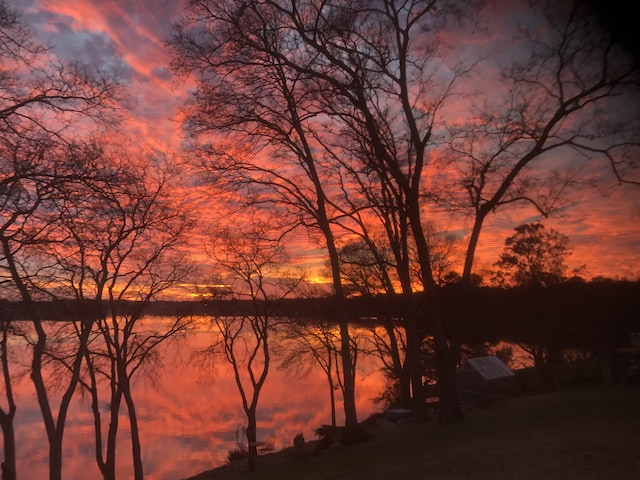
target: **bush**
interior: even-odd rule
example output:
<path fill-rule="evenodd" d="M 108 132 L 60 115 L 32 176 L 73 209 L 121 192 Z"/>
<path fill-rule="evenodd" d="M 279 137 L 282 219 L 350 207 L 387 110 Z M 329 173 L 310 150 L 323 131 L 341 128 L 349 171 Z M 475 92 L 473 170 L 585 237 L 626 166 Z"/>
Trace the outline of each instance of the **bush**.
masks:
<path fill-rule="evenodd" d="M 341 443 L 344 445 L 353 445 L 370 441 L 373 439 L 373 434 L 367 431 L 360 425 L 349 427 L 343 427 L 341 434 Z"/>
<path fill-rule="evenodd" d="M 316 451 L 320 451 L 328 449 L 332 444 L 339 440 L 340 432 L 340 428 L 327 425 L 323 425 L 317 428 L 314 433 L 319 437 L 319 441 L 316 447 Z"/>
<path fill-rule="evenodd" d="M 358 425 L 350 427 L 335 427 L 327 425 L 323 425 L 315 430 L 315 434 L 320 438 L 316 448 L 318 451 L 327 449 L 334 443 L 339 441 L 343 445 L 348 446 L 366 442 L 373 439 L 373 435 L 365 430 L 365 429 L 362 425 Z"/>
<path fill-rule="evenodd" d="M 303 448 L 305 444 L 305 440 L 303 435 L 302 433 L 298 433 L 294 438 L 293 442 L 295 447 L 298 448 Z"/>
<path fill-rule="evenodd" d="M 229 451 L 228 451 L 226 456 L 229 463 L 240 460 L 246 459 L 247 457 L 247 452 L 243 451 L 238 448 L 236 448 Z"/>

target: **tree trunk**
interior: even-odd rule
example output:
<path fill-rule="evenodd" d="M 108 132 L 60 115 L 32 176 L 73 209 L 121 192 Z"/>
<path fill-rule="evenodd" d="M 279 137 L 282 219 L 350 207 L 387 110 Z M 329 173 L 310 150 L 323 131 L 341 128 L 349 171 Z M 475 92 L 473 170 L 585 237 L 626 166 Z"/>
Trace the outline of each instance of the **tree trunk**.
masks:
<path fill-rule="evenodd" d="M 340 349 L 342 365 L 343 383 L 343 398 L 345 417 L 345 426 L 353 426 L 357 425 L 357 414 L 355 400 L 355 382 L 351 354 L 351 341 L 349 332 L 349 328 L 346 310 L 344 306 L 344 293 L 340 273 L 340 265 L 339 256 L 328 221 L 325 219 L 321 227 L 324 234 L 330 259 L 332 277 L 337 306 L 337 311 L 340 335 Z"/>
<path fill-rule="evenodd" d="M 384 326 L 389 338 L 390 349 L 390 353 L 392 360 L 395 374 L 399 383 L 399 400 L 401 408 L 412 408 L 411 385 L 411 376 L 408 368 L 409 362 L 406 361 L 406 357 L 404 363 L 401 361 L 397 337 L 394 328 L 392 320 L 385 320 Z"/>
<path fill-rule="evenodd" d="M 335 390 L 333 382 L 331 378 L 331 374 L 329 371 L 328 376 L 328 380 L 330 391 L 330 395 L 331 417 L 331 424 L 333 427 L 337 427 L 336 418 L 336 413 L 335 394 Z"/>
<path fill-rule="evenodd" d="M 105 461 L 105 469 L 104 476 L 105 480 L 116 480 L 116 473 L 115 469 L 116 463 L 116 443 L 119 420 L 119 414 L 122 395 L 121 391 L 117 391 L 112 397 L 110 404 L 110 420 L 107 439 L 107 445 Z"/>
<path fill-rule="evenodd" d="M 34 347 L 31 371 L 31 377 L 36 391 L 36 395 L 45 426 L 47 437 L 49 444 L 49 480 L 62 480 L 62 476 L 61 472 L 62 468 L 62 432 L 56 425 L 53 416 L 48 398 L 44 380 L 42 376 L 42 358 L 44 354 L 46 339 L 46 335 L 39 321 L 34 320 L 34 325 L 38 334 L 38 339 Z"/>
<path fill-rule="evenodd" d="M 407 215 L 413 234 L 421 270 L 421 281 L 426 299 L 431 305 L 429 311 L 433 314 L 438 312 L 438 288 L 434 280 L 431 266 L 430 249 L 423 227 L 420 211 L 420 203 L 417 195 L 413 195 L 408 200 L 408 206 Z M 418 326 L 418 313 L 413 310 L 406 315 L 410 320 L 412 334 L 417 337 L 411 339 L 407 338 L 408 350 L 412 350 L 416 360 L 415 365 L 410 365 L 413 393 L 413 404 L 419 416 L 426 416 L 427 411 L 425 390 L 422 385 L 422 370 L 420 361 L 422 336 Z M 435 327 L 433 334 L 437 344 L 439 339 L 437 337 L 446 333 L 444 328 Z M 433 316 L 436 325 L 442 323 L 438 314 Z M 440 341 L 446 345 L 446 338 L 442 337 Z M 413 301 L 408 305 L 414 305 Z M 409 337 L 409 330 L 406 335 Z"/>
<path fill-rule="evenodd" d="M 62 480 L 62 434 L 57 430 L 49 436 L 49 480 Z"/>
<path fill-rule="evenodd" d="M 248 422 L 246 430 L 248 445 L 248 459 L 249 471 L 253 472 L 255 469 L 255 459 L 257 456 L 257 448 L 256 444 L 257 440 L 257 429 L 256 408 L 251 406 L 246 412 L 247 420 Z"/>
<path fill-rule="evenodd" d="M 99 400 L 97 388 L 97 383 L 94 368 L 88 353 L 87 355 L 86 361 L 87 363 L 87 369 L 90 380 L 90 385 L 91 407 L 94 423 L 95 449 L 95 456 L 98 467 L 105 480 L 114 480 L 107 475 L 105 462 L 103 458 L 102 451 L 103 444 L 102 439 L 101 417 L 99 405 Z"/>
<path fill-rule="evenodd" d="M 407 345 L 407 350 L 406 354 L 410 380 L 411 390 L 411 409 L 420 421 L 425 419 L 428 414 L 426 403 L 422 378 L 421 346 L 422 336 L 418 324 L 416 312 L 408 312 L 405 318 Z"/>
<path fill-rule="evenodd" d="M 0 424 L 2 428 L 3 438 L 3 444 L 4 460 L 1 465 L 2 469 L 2 480 L 16 480 L 17 476 L 16 467 L 16 457 L 15 434 L 13 424 L 13 414 L 5 414 L 3 411 L 0 415 Z"/>
<path fill-rule="evenodd" d="M 2 332 L 2 339 L 0 347 L 0 351 L 6 398 L 8 405 L 7 411 L 0 407 L 0 424 L 3 434 L 3 440 L 4 460 L 2 464 L 2 480 L 16 480 L 16 456 L 15 433 L 13 422 L 17 408 L 14 400 L 11 382 L 8 355 L 8 344 L 7 340 L 9 332 L 9 326 L 10 322 L 6 320 L 2 320 L 1 326 Z"/>
<path fill-rule="evenodd" d="M 343 385 L 345 417 L 345 426 L 353 426 L 357 425 L 357 415 L 355 401 L 355 382 L 351 358 L 351 352 L 350 337 L 348 327 L 348 322 L 345 320 L 340 320 L 341 349 L 341 355 L 343 367 L 343 374 L 344 380 Z"/>
<path fill-rule="evenodd" d="M 134 469 L 134 480 L 143 480 L 143 468 L 141 456 L 141 444 L 139 436 L 139 431 L 135 406 L 128 381 L 127 380 L 122 389 L 127 407 L 130 424 L 132 447 L 132 454 Z"/>
<path fill-rule="evenodd" d="M 432 310 L 431 314 L 434 327 L 434 335 L 436 366 L 436 372 L 439 396 L 438 417 L 438 422 L 442 424 L 450 423 L 458 419 L 462 418 L 462 413 L 459 403 L 456 378 L 456 361 L 453 347 L 449 345 L 446 329 L 439 310 L 439 305 L 432 305 Z"/>

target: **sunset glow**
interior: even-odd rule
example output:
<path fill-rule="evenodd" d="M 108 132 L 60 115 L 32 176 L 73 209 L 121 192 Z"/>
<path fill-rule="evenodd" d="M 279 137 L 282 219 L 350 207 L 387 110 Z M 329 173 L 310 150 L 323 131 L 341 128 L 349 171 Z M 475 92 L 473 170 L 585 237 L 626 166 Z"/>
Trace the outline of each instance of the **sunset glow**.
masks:
<path fill-rule="evenodd" d="M 168 70 L 169 56 L 163 44 L 168 38 L 170 25 L 183 15 L 183 2 L 179 0 L 147 1 L 107 1 L 103 2 L 28 0 L 20 3 L 18 8 L 42 40 L 53 44 L 58 55 L 69 60 L 80 60 L 99 67 L 116 67 L 125 73 L 130 91 L 136 105 L 128 121 L 129 134 L 161 149 L 180 151 L 179 109 L 187 97 L 189 84 L 173 77 Z M 634 279 L 640 275 L 640 196 L 635 185 L 618 186 L 604 164 L 599 170 L 602 183 L 597 188 L 585 187 L 572 194 L 565 207 L 548 220 L 547 225 L 569 236 L 574 253 L 569 260 L 570 269 L 586 265 L 583 275 L 588 278 L 599 276 Z M 469 39 L 458 53 L 462 61 L 477 52 L 489 53 L 488 59 L 479 65 L 475 83 L 461 90 L 479 89 L 488 92 L 494 91 L 495 85 L 490 82 L 502 58 L 507 58 L 510 32 L 500 26 L 529 21 L 522 11 L 510 16 L 503 4 L 490 17 L 494 23 L 486 28 L 492 35 L 480 35 Z M 500 254 L 504 240 L 519 223 L 537 221 L 541 218 L 532 209 L 521 208 L 501 211 L 489 217 L 478 246 L 476 270 L 490 267 Z M 325 253 L 303 235 L 288 240 L 292 262 L 307 268 L 314 283 L 322 283 L 324 276 Z M 218 210 L 214 191 L 197 180 L 191 189 L 193 207 L 201 211 L 199 224 L 204 230 L 214 228 L 226 216 Z M 442 232 L 454 232 L 458 238 L 465 239 L 471 226 L 461 221 L 444 218 L 435 225 Z M 196 235 L 191 243 L 192 255 L 199 261 L 206 261 Z M 450 111 L 464 116 L 465 101 L 461 99 L 451 104 Z M 459 32 L 452 30 L 448 37 L 441 39 L 447 44 L 459 44 Z"/>
<path fill-rule="evenodd" d="M 433 422 L 435 437 L 467 417 L 467 410 L 504 400 L 596 382 L 628 384 L 640 379 L 638 296 L 640 289 L 640 50 L 608 23 L 600 2 L 575 0 L 0 0 L 0 421 L 2 432 L 2 478 L 171 480 L 219 468 L 225 476 L 296 461 L 345 450 L 393 427 L 394 444 L 418 445 L 403 429 Z M 473 365 L 480 357 L 501 374 L 494 376 Z M 267 437 L 277 436 L 277 448 L 264 448 Z M 258 455 L 295 447 L 265 460 Z"/>

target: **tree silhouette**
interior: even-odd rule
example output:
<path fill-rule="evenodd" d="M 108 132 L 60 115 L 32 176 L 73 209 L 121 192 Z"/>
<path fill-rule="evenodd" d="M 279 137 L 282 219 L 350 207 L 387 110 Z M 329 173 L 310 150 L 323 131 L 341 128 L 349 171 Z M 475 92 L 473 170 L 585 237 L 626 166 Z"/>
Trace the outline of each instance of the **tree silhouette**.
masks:
<path fill-rule="evenodd" d="M 314 364 L 320 367 L 326 378 L 328 387 L 331 418 L 331 425 L 336 427 L 336 392 L 342 384 L 339 369 L 339 350 L 340 340 L 336 333 L 334 324 L 328 321 L 304 318 L 306 319 L 294 319 L 284 326 L 283 332 L 278 349 L 281 358 L 280 365 L 289 370 L 295 370 L 295 374 L 303 376 Z"/>
<path fill-rule="evenodd" d="M 4 393 L 6 404 L 0 407 L 0 424 L 3 434 L 4 460 L 2 464 L 2 469 L 3 475 L 7 478 L 12 479 L 16 477 L 16 452 L 15 431 L 13 423 L 17 409 L 16 400 L 13 391 L 12 378 L 12 374 L 10 366 L 10 357 L 9 338 L 17 333 L 15 331 L 16 327 L 13 321 L 12 314 L 7 307 L 2 306 L 0 309 L 0 364 L 2 369 Z"/>
<path fill-rule="evenodd" d="M 566 281 L 568 268 L 566 264 L 566 259 L 570 254 L 568 237 L 553 229 L 546 229 L 542 223 L 522 224 L 514 229 L 516 233 L 506 239 L 504 249 L 498 262 L 494 264 L 498 269 L 496 273 L 496 278 L 500 284 L 528 287 L 550 287 Z"/>
<path fill-rule="evenodd" d="M 463 278 L 470 279 L 478 242 L 486 217 L 501 210 L 527 205 L 543 216 L 548 216 L 566 204 L 566 195 L 572 189 L 595 181 L 583 175 L 585 165 L 608 165 L 617 184 L 640 186 L 636 173 L 640 124 L 633 108 L 619 108 L 623 102 L 630 106 L 638 104 L 637 84 L 640 80 L 640 68 L 632 62 L 621 48 L 601 29 L 585 2 L 555 2 L 541 1 L 528 7 L 543 18 L 539 27 L 546 29 L 543 37 L 537 28 L 522 28 L 519 40 L 527 49 L 527 54 L 515 56 L 495 82 L 496 90 L 505 93 L 494 100 L 475 104 L 466 120 L 457 124 L 448 140 L 452 154 L 443 159 L 441 166 L 453 180 L 440 197 L 455 209 L 461 209 L 474 215 L 466 250 Z M 567 159 L 559 163 L 560 153 Z"/>
<path fill-rule="evenodd" d="M 216 287 L 204 296 L 210 299 L 245 299 L 249 305 L 236 315 L 216 314 L 211 317 L 211 324 L 218 337 L 207 349 L 195 353 L 194 358 L 202 366 L 209 365 L 218 358 L 224 358 L 231 367 L 247 422 L 245 429 L 248 443 L 250 471 L 254 469 L 254 461 L 257 454 L 257 425 L 259 400 L 271 366 L 271 354 L 270 342 L 275 327 L 279 320 L 273 314 L 279 300 L 291 295 L 303 277 L 289 274 L 281 270 L 287 259 L 281 242 L 268 226 L 268 222 L 257 221 L 234 228 L 225 228 L 211 235 L 211 241 L 208 247 L 209 254 L 219 272 L 219 279 L 225 287 Z"/>
<path fill-rule="evenodd" d="M 217 188 L 233 192 L 233 207 L 262 205 L 266 209 L 277 211 L 281 221 L 288 221 L 290 230 L 302 226 L 319 231 L 329 256 L 333 291 L 339 302 L 346 297 L 341 279 L 335 223 L 336 209 L 333 188 L 338 180 L 320 134 L 323 121 L 318 118 L 314 95 L 309 95 L 307 82 L 288 57 L 296 54 L 297 42 L 282 36 L 278 23 L 283 19 L 278 6 L 252 2 L 197 2 L 191 5 L 189 15 L 176 24 L 170 45 L 174 52 L 172 67 L 182 75 L 200 72 L 198 87 L 185 109 L 185 123 L 196 157 L 215 182 Z M 351 426 L 357 423 L 352 366 L 345 364 L 343 369 L 345 422 Z M 341 335 L 341 360 L 348 363 L 350 344 L 348 318 L 338 310 Z M 202 29 L 206 29 L 207 35 L 199 35 Z"/>
<path fill-rule="evenodd" d="M 115 126 L 124 102 L 122 87 L 116 75 L 103 71 L 92 71 L 83 65 L 66 63 L 57 58 L 48 46 L 38 43 L 30 30 L 6 1 L 0 0 L 0 57 L 2 61 L 0 72 L 0 241 L 2 282 L 11 287 L 10 298 L 20 298 L 26 319 L 31 321 L 34 328 L 31 373 L 49 444 L 49 475 L 51 480 L 59 480 L 62 475 L 62 443 L 67 412 L 81 373 L 81 364 L 91 330 L 91 319 L 89 315 L 76 322 L 78 335 L 67 343 L 75 356 L 59 401 L 52 400 L 43 375 L 47 356 L 47 350 L 56 334 L 68 333 L 59 328 L 48 328 L 35 307 L 35 300 L 46 298 L 56 284 L 56 276 L 50 263 L 49 246 L 60 246 L 69 239 L 60 219 L 66 214 L 67 194 L 94 181 L 102 181 L 106 172 L 90 152 L 92 148 L 90 137 L 96 127 Z M 15 478 L 15 460 L 11 453 L 11 440 L 7 437 L 4 475 L 11 479 Z M 4 422 L 2 430 L 12 428 L 9 422 Z"/>
<path fill-rule="evenodd" d="M 561 342 L 548 323 L 541 319 L 550 316 L 550 312 L 536 302 L 535 297 L 538 288 L 552 288 L 567 282 L 567 267 L 565 261 L 570 254 L 568 237 L 553 229 L 546 229 L 542 223 L 522 224 L 515 228 L 515 233 L 506 239 L 504 250 L 495 265 L 498 269 L 495 276 L 496 281 L 504 286 L 523 287 L 529 308 L 527 315 L 533 317 L 536 331 L 531 337 L 537 340 L 526 343 L 519 343 L 520 347 L 531 355 L 535 367 L 546 386 L 551 389 L 557 388 L 557 368 L 562 359 Z"/>
<path fill-rule="evenodd" d="M 132 386 L 134 376 L 145 369 L 149 372 L 158 359 L 158 346 L 183 333 L 189 325 L 188 317 L 179 315 L 164 324 L 154 325 L 142 318 L 150 302 L 183 280 L 190 271 L 190 262 L 172 252 L 182 241 L 192 225 L 173 188 L 178 177 L 165 158 L 139 153 L 146 161 L 144 165 L 137 164 L 131 156 L 132 152 L 111 152 L 105 148 L 100 160 L 118 172 L 117 181 L 92 186 L 91 190 L 75 191 L 71 196 L 76 197 L 69 207 L 70 213 L 64 224 L 75 242 L 60 250 L 54 249 L 59 272 L 58 277 L 66 290 L 61 296 L 71 299 L 75 310 L 92 312 L 92 336 L 84 355 L 86 374 L 80 380 L 91 396 L 96 441 L 96 461 L 105 480 L 115 479 L 116 441 L 122 402 L 126 404 L 131 435 L 134 478 L 143 479 L 142 448 Z M 102 413 L 99 406 L 103 394 L 109 407 L 109 423 L 104 437 L 102 427 Z"/>
<path fill-rule="evenodd" d="M 283 213 L 297 212 L 290 222 L 322 231 L 329 254 L 336 295 L 344 296 L 338 252 L 343 231 L 346 243 L 355 235 L 375 254 L 369 224 L 379 223 L 387 237 L 395 272 L 407 308 L 399 313 L 404 319 L 415 412 L 424 409 L 420 355 L 421 327 L 427 324 L 433 333 L 441 401 L 440 420 L 449 422 L 460 415 L 456 400 L 455 369 L 460 357 L 459 339 L 462 325 L 441 309 L 440 286 L 428 237 L 429 218 L 447 208 L 452 218 L 471 221 L 461 283 L 471 284 L 476 248 L 486 220 L 492 212 L 525 204 L 548 216 L 564 201 L 566 189 L 578 184 L 571 162 L 557 162 L 560 153 L 594 166 L 608 165 L 617 183 L 637 184 L 632 175 L 638 147 L 638 120 L 632 108 L 618 109 L 620 98 L 632 105 L 639 72 L 579 8 L 570 3 L 544 2 L 520 5 L 542 21 L 530 29 L 523 28 L 510 65 L 492 62 L 488 71 L 496 72 L 494 90 L 474 97 L 463 82 L 481 62 L 456 63 L 457 52 L 450 57 L 443 38 L 454 25 L 470 35 L 466 20 L 478 20 L 474 2 L 335 1 L 330 3 L 302 0 L 288 2 L 268 1 L 194 2 L 185 20 L 177 24 L 172 42 L 175 69 L 183 75 L 196 74 L 200 82 L 187 108 L 187 127 L 201 155 L 215 159 L 216 180 L 234 171 L 243 173 L 236 183 L 257 202 L 273 201 Z M 418 305 L 411 304 L 415 291 L 424 292 Z M 471 99 L 460 115 L 459 97 Z M 415 253 L 416 269 L 412 270 L 408 252 Z"/>

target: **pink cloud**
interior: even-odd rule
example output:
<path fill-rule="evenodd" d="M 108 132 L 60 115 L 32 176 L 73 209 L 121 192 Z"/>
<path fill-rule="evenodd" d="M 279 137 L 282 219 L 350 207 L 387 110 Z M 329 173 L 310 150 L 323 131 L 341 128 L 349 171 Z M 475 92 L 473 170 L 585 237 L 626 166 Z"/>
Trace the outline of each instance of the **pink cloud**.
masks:
<path fill-rule="evenodd" d="M 183 2 L 176 0 L 153 1 L 132 0 L 96 2 L 76 0 L 56 1 L 31 2 L 29 9 L 31 16 L 38 12 L 49 21 L 39 24 L 45 35 L 53 35 L 63 57 L 67 48 L 75 55 L 83 51 L 101 62 L 120 62 L 130 70 L 130 88 L 136 107 L 127 123 L 131 136 L 158 145 L 177 149 L 181 140 L 179 128 L 175 120 L 187 94 L 188 85 L 178 85 L 168 72 L 169 57 L 163 43 L 169 33 L 169 24 L 183 13 Z M 548 223 L 571 238 L 574 248 L 571 265 L 587 264 L 588 276 L 595 275 L 638 277 L 640 270 L 638 262 L 638 208 L 637 195 L 626 189 L 613 189 L 606 199 L 588 193 L 575 200 L 575 205 L 561 217 L 552 217 Z M 496 93 L 498 73 L 495 62 L 504 62 L 513 57 L 511 37 L 517 33 L 517 27 L 531 24 L 531 11 L 525 5 L 513 16 L 513 2 L 501 1 L 487 3 L 487 22 L 471 35 L 465 30 L 450 30 L 441 37 L 445 45 L 458 45 L 456 59 L 475 59 L 480 51 L 488 57 L 480 64 L 473 84 L 462 91 L 476 90 L 488 94 Z M 489 265 L 496 260 L 502 249 L 503 241 L 519 223 L 537 220 L 536 213 L 526 209 L 500 210 L 496 216 L 490 216 L 480 240 L 476 265 Z M 290 238 L 289 243 L 294 253 L 293 263 L 308 266 L 313 275 L 325 267 L 325 253 L 317 242 L 301 232 Z M 212 225 L 211 211 L 221 211 L 211 206 L 216 194 L 192 187 L 193 203 L 202 209 L 197 222 L 210 229 Z M 469 98 L 453 97 L 448 107 L 446 119 L 452 121 L 461 119 L 468 106 Z M 437 227 L 459 233 L 468 231 L 468 222 L 436 215 Z M 192 250 L 201 259 L 201 237 L 193 236 Z M 436 181 L 446 181 L 453 172 L 446 172 Z M 462 34 L 465 42 L 458 42 Z"/>

